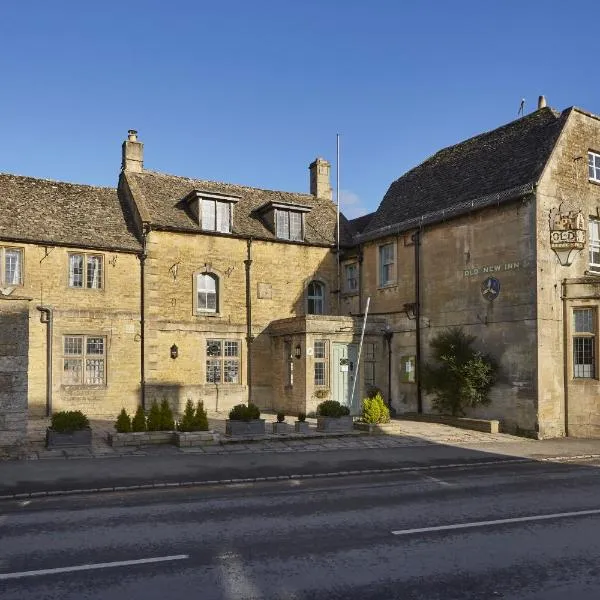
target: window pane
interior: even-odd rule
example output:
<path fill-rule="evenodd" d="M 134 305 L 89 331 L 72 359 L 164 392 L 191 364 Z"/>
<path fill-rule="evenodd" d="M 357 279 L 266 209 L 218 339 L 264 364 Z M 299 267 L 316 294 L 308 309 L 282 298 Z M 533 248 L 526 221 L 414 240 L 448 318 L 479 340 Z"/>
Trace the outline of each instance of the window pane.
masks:
<path fill-rule="evenodd" d="M 303 239 L 302 234 L 302 217 L 301 213 L 294 212 L 290 212 L 289 215 L 290 239 L 295 240 L 301 241 Z"/>
<path fill-rule="evenodd" d="M 277 237 L 284 239 L 289 239 L 290 235 L 289 222 L 289 212 L 281 210 L 276 210 L 276 227 Z"/>
<path fill-rule="evenodd" d="M 87 280 L 86 282 L 87 288 L 100 289 L 102 286 L 102 256 L 87 256 Z"/>
<path fill-rule="evenodd" d="M 64 354 L 69 355 L 82 355 L 83 351 L 83 338 L 80 336 L 65 336 L 64 341 Z"/>
<path fill-rule="evenodd" d="M 366 386 L 375 386 L 375 362 L 364 362 L 364 377 L 365 381 L 364 382 Z"/>
<path fill-rule="evenodd" d="M 206 351 L 208 356 L 213 357 L 220 357 L 222 354 L 222 345 L 221 340 L 207 340 L 207 347 Z"/>
<path fill-rule="evenodd" d="M 239 354 L 239 341 L 224 341 L 224 356 L 233 357 L 237 357 Z"/>
<path fill-rule="evenodd" d="M 104 338 L 100 337 L 88 337 L 86 343 L 86 354 L 103 355 L 104 353 Z"/>
<path fill-rule="evenodd" d="M 574 321 L 574 333 L 594 333 L 593 313 L 593 309 L 579 309 L 573 311 Z"/>
<path fill-rule="evenodd" d="M 202 229 L 215 231 L 215 201 L 202 199 Z"/>
<path fill-rule="evenodd" d="M 5 252 L 5 268 L 4 272 L 5 278 L 5 285 L 20 285 L 22 281 L 21 271 L 22 269 L 22 254 L 21 250 L 7 249 Z"/>
<path fill-rule="evenodd" d="M 209 383 L 220 383 L 221 379 L 221 361 L 217 359 L 210 359 L 206 361 L 206 381 Z"/>
<path fill-rule="evenodd" d="M 319 386 L 323 386 L 326 384 L 325 377 L 325 362 L 315 362 L 314 365 L 314 385 Z"/>
<path fill-rule="evenodd" d="M 595 364 L 594 353 L 595 337 L 584 337 L 582 338 L 574 338 L 573 342 L 574 358 L 574 377 L 579 378 L 593 378 L 595 375 Z"/>
<path fill-rule="evenodd" d="M 239 360 L 224 360 L 224 383 L 239 383 Z"/>
<path fill-rule="evenodd" d="M 318 282 L 314 281 L 308 285 L 308 314 L 324 314 L 324 285 Z"/>
<path fill-rule="evenodd" d="M 346 291 L 354 291 L 358 289 L 358 269 L 356 264 L 350 264 L 345 266 L 345 271 Z"/>
<path fill-rule="evenodd" d="M 326 342 L 323 340 L 318 340 L 314 342 L 314 358 L 317 359 L 324 359 L 326 356 Z"/>
<path fill-rule="evenodd" d="M 231 206 L 229 202 L 216 202 L 217 211 L 216 218 L 216 230 L 220 232 L 230 233 L 230 207 Z"/>
<path fill-rule="evenodd" d="M 104 383 L 104 360 L 100 359 L 87 359 L 86 364 L 85 383 L 89 385 L 100 385 Z"/>
<path fill-rule="evenodd" d="M 365 360 L 368 361 L 374 361 L 375 359 L 375 344 L 373 343 L 365 343 L 364 346 L 365 356 Z"/>
<path fill-rule="evenodd" d="M 70 358 L 68 359 L 64 359 L 63 381 L 65 385 L 77 385 L 82 383 L 82 367 L 83 359 L 74 359 Z"/>
<path fill-rule="evenodd" d="M 83 275 L 84 266 L 83 255 L 75 254 L 69 256 L 69 287 L 83 288 L 83 281 L 84 273 Z"/>
<path fill-rule="evenodd" d="M 203 311 L 216 312 L 217 306 L 217 292 L 216 294 L 217 282 L 216 277 L 212 276 L 209 274 L 202 274 L 197 276 L 197 285 L 198 291 L 197 306 L 198 310 Z"/>

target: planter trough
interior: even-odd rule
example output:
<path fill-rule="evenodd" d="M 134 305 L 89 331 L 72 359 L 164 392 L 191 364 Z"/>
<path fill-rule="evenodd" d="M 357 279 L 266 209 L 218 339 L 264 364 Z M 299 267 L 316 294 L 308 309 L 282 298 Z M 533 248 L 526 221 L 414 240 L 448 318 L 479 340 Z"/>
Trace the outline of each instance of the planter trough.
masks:
<path fill-rule="evenodd" d="M 46 447 L 50 448 L 54 448 L 84 446 L 90 447 L 92 440 L 92 432 L 91 428 L 67 432 L 58 432 L 50 428 L 47 428 L 46 433 Z"/>
<path fill-rule="evenodd" d="M 175 444 L 179 447 L 187 447 L 213 445 L 217 442 L 217 438 L 215 433 L 211 431 L 196 431 L 194 432 L 175 432 L 174 435 Z"/>
<path fill-rule="evenodd" d="M 140 446 L 162 444 L 173 444 L 174 431 L 147 431 L 143 432 L 113 433 L 108 434 L 108 442 L 112 447 L 135 446 Z"/>
<path fill-rule="evenodd" d="M 385 434 L 393 431 L 393 425 L 390 423 L 382 423 L 380 424 L 366 423 L 358 421 L 353 423 L 354 429 L 367 432 L 372 435 L 381 434 Z"/>
<path fill-rule="evenodd" d="M 308 422 L 302 421 L 295 421 L 295 432 L 297 433 L 301 433 L 306 434 L 310 433 L 310 426 Z"/>
<path fill-rule="evenodd" d="M 338 417 L 329 417 L 317 416 L 317 431 L 322 432 L 334 433 L 347 432 L 351 432 L 353 429 L 353 419 L 351 415 Z"/>
<path fill-rule="evenodd" d="M 273 422 L 272 425 L 272 430 L 273 434 L 287 434 L 289 431 L 289 427 L 287 423 L 283 422 Z"/>
<path fill-rule="evenodd" d="M 226 434 L 230 436 L 240 436 L 265 435 L 265 419 L 258 419 L 247 421 L 227 420 L 226 422 Z"/>

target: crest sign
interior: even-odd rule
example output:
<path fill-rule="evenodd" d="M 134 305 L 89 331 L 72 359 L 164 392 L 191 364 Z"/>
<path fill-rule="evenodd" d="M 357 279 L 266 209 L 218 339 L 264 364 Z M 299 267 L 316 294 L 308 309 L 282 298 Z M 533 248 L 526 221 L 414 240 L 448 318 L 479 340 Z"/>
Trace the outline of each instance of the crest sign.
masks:
<path fill-rule="evenodd" d="M 581 211 L 568 211 L 562 210 L 562 205 L 557 208 L 551 210 L 549 218 L 550 234 L 550 246 L 557 256 L 562 266 L 570 266 L 578 252 L 584 248 L 586 239 L 585 221 Z"/>

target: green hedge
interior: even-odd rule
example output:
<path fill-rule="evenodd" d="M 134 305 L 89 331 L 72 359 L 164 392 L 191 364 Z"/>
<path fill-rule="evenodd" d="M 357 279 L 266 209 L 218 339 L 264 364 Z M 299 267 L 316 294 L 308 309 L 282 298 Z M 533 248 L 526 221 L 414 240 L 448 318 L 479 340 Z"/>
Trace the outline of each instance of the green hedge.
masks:
<path fill-rule="evenodd" d="M 51 421 L 51 428 L 57 432 L 68 432 L 86 429 L 89 428 L 89 419 L 80 411 L 61 411 L 53 414 Z"/>
<path fill-rule="evenodd" d="M 337 401 L 333 400 L 327 400 L 320 403 L 317 407 L 317 416 L 330 417 L 340 417 L 349 415 L 350 411 L 348 407 L 341 404 Z"/>

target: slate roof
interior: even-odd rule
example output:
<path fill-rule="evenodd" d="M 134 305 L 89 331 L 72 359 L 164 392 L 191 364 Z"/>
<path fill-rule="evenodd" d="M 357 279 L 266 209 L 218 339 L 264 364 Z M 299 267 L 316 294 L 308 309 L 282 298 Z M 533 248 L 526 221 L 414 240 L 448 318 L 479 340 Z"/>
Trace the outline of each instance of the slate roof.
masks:
<path fill-rule="evenodd" d="M 187 178 L 145 170 L 140 173 L 125 171 L 124 175 L 142 216 L 142 220 L 147 220 L 154 228 L 198 233 L 202 232 L 197 222 L 191 213 L 185 200 L 189 193 L 195 190 L 239 197 L 233 211 L 232 234 L 259 239 L 277 240 L 276 236 L 261 217 L 259 209 L 269 202 L 310 207 L 310 211 L 305 215 L 305 243 L 316 245 L 335 245 L 336 207 L 332 201 L 305 194 L 262 189 L 233 184 Z M 340 244 L 349 245 L 352 240 L 352 235 L 346 219 L 340 214 Z"/>
<path fill-rule="evenodd" d="M 349 220 L 349 224 L 351 229 L 353 233 L 358 234 L 362 233 L 366 228 L 376 213 L 372 212 L 365 215 Z"/>
<path fill-rule="evenodd" d="M 543 108 L 492 131 L 482 134 L 440 151 L 392 183 L 374 216 L 363 233 L 364 238 L 385 234 L 385 230 L 427 214 L 455 210 L 477 199 L 490 198 L 497 194 L 497 202 L 509 200 L 512 195 L 506 191 L 524 192 L 537 182 L 564 126 L 569 110 L 558 113 L 549 108 Z"/>
<path fill-rule="evenodd" d="M 117 189 L 75 184 L 0 173 L 0 239 L 6 240 L 109 250 L 140 251 L 141 245 L 127 223 L 131 223 L 117 195 Z"/>

